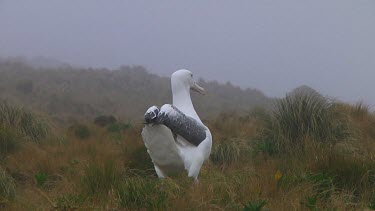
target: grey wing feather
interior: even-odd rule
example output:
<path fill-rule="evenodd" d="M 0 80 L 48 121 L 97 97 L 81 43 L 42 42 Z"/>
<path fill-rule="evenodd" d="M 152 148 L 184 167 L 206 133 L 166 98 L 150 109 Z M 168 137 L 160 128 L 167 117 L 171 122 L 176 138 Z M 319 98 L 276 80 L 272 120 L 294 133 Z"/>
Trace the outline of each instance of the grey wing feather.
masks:
<path fill-rule="evenodd" d="M 163 124 L 167 127 L 174 133 L 179 135 L 189 142 L 195 146 L 197 146 L 206 139 L 206 127 L 199 122 L 192 118 L 187 116 L 175 107 L 171 106 L 175 112 L 164 112 L 160 111 L 158 116 L 154 119 L 154 123 L 159 124 Z"/>

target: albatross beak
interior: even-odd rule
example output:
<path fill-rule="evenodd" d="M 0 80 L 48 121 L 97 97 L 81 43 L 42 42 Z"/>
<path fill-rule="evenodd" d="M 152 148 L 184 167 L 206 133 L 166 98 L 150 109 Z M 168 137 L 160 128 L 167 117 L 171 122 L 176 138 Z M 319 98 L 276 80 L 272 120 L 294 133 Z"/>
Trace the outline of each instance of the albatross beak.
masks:
<path fill-rule="evenodd" d="M 194 83 L 194 84 L 191 88 L 192 90 L 197 92 L 203 95 L 205 94 L 205 89 L 200 86 L 195 82 Z"/>

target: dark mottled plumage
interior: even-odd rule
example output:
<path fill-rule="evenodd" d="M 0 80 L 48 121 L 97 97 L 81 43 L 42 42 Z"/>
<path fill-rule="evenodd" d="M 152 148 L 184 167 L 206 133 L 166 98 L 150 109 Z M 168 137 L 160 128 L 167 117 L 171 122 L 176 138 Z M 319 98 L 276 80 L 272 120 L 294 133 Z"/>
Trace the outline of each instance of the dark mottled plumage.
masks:
<path fill-rule="evenodd" d="M 196 146 L 198 146 L 202 141 L 206 139 L 206 134 L 205 130 L 206 130 L 205 126 L 200 123 L 191 117 L 187 116 L 178 109 L 171 104 L 172 109 L 176 112 L 165 112 L 161 111 L 156 107 L 151 112 L 146 112 L 145 119 L 146 123 L 163 124 L 171 130 L 175 134 L 177 134 L 184 138 L 187 141 Z"/>

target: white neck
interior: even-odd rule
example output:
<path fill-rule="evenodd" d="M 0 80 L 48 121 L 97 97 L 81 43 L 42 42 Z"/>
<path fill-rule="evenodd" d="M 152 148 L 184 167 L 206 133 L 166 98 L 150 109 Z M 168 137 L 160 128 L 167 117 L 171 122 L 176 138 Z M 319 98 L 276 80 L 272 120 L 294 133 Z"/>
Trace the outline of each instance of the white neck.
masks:
<path fill-rule="evenodd" d="M 191 97 L 190 95 L 190 91 L 189 87 L 185 84 L 181 83 L 174 83 L 172 80 L 171 86 L 172 84 L 173 104 L 176 107 L 186 115 L 192 117 L 198 121 L 201 122 L 201 121 L 196 112 L 192 103 Z"/>

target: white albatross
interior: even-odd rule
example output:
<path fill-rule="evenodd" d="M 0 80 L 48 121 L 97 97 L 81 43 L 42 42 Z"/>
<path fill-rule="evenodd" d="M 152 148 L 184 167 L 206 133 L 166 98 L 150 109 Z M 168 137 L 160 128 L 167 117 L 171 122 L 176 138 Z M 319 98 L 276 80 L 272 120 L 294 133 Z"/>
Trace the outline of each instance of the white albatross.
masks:
<path fill-rule="evenodd" d="M 160 110 L 155 106 L 150 107 L 145 114 L 146 125 L 142 131 L 142 137 L 148 152 L 152 160 L 157 174 L 160 179 L 180 172 L 185 170 L 188 172 L 188 176 L 193 178 L 197 183 L 199 173 L 204 161 L 208 159 L 211 151 L 212 143 L 212 136 L 209 129 L 202 123 L 193 106 L 190 94 L 190 89 L 198 92 L 204 94 L 205 90 L 201 87 L 197 85 L 193 78 L 192 72 L 182 69 L 173 73 L 171 77 L 171 85 L 173 97 L 173 105 L 167 104 L 163 105 Z"/>

